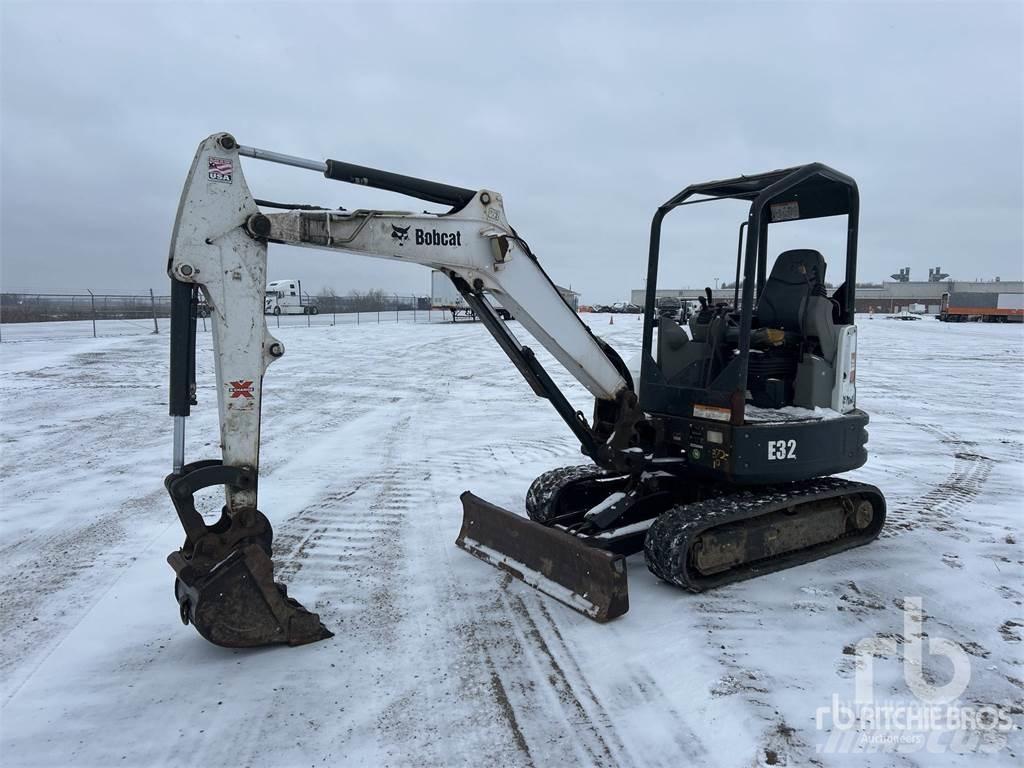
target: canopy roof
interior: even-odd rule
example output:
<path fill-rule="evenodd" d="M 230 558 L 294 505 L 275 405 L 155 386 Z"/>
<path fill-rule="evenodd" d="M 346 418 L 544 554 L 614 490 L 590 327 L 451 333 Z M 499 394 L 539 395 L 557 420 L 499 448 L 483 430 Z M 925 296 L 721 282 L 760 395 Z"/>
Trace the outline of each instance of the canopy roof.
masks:
<path fill-rule="evenodd" d="M 664 205 L 669 208 L 679 205 L 694 195 L 713 198 L 728 198 L 754 201 L 767 191 L 768 195 L 762 202 L 767 206 L 796 202 L 796 207 L 771 209 L 770 221 L 780 221 L 846 214 L 855 206 L 858 196 L 856 183 L 852 178 L 821 163 L 810 164 L 771 171 L 754 175 L 706 182 L 689 186 Z"/>

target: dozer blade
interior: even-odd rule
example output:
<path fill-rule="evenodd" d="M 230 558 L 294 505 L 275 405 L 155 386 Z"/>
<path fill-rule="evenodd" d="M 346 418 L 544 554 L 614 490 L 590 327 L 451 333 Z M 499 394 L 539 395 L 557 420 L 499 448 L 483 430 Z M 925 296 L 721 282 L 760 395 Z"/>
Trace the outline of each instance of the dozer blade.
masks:
<path fill-rule="evenodd" d="M 288 598 L 285 587 L 274 582 L 272 560 L 258 544 L 250 544 L 236 550 L 206 573 L 201 575 L 179 552 L 172 553 L 167 559 L 178 575 L 175 590 L 184 624 L 192 623 L 203 637 L 216 645 L 233 648 L 252 647 L 275 644 L 302 645 L 334 636 L 320 622 L 318 615 L 308 611 L 294 599 Z"/>
<path fill-rule="evenodd" d="M 462 527 L 456 542 L 457 546 L 594 620 L 604 623 L 628 612 L 628 590 L 625 558 L 621 555 L 592 547 L 569 533 L 537 523 L 483 500 L 468 491 L 462 494 L 464 515 Z"/>

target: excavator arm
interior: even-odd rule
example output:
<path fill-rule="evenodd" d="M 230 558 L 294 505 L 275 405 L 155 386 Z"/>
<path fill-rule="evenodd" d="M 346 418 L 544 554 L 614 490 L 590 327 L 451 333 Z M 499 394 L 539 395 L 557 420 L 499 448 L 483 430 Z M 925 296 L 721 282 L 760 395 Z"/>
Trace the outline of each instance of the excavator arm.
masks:
<path fill-rule="evenodd" d="M 285 354 L 284 345 L 269 332 L 264 317 L 268 243 L 280 243 L 420 264 L 446 273 L 538 395 L 547 398 L 579 439 L 583 452 L 604 467 L 624 471 L 636 468 L 637 452 L 627 450 L 639 412 L 628 373 L 614 352 L 595 337 L 561 296 L 528 247 L 506 220 L 501 194 L 487 190 L 474 191 L 334 161 L 311 161 L 238 145 L 230 134 L 215 134 L 199 144 L 177 212 L 168 265 L 172 294 L 170 411 L 175 425 L 173 470 L 165 482 L 187 535 L 183 547 L 168 558 L 178 577 L 175 589 L 182 617 L 215 644 L 234 646 L 311 642 L 331 635 L 315 615 L 305 610 L 272 578 L 270 522 L 257 508 L 260 423 L 263 376 L 270 364 Z M 244 156 L 320 171 L 328 178 L 381 188 L 452 207 L 442 214 L 371 210 L 325 210 L 303 205 L 284 212 L 264 213 L 250 192 L 239 161 Z M 185 421 L 195 400 L 195 321 L 200 292 L 208 305 L 212 324 L 222 458 L 185 463 Z M 483 296 L 493 294 L 552 356 L 596 398 L 602 428 L 590 425 L 555 385 L 531 350 L 520 342 Z M 225 487 L 226 503 L 219 522 L 208 526 L 194 505 L 196 492 L 218 484 Z"/>

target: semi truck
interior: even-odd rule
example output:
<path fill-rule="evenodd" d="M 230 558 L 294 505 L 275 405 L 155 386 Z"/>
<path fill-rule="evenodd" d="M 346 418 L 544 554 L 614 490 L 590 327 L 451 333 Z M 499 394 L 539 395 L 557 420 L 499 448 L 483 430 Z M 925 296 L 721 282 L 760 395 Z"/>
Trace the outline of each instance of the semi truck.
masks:
<path fill-rule="evenodd" d="M 947 292 L 942 295 L 940 312 L 937 319 L 946 322 L 963 322 L 970 321 L 993 322 L 1024 322 L 1024 293 L 969 292 Z"/>
<path fill-rule="evenodd" d="M 314 315 L 318 314 L 319 310 L 314 300 L 302 292 L 300 279 L 285 279 L 270 282 L 266 287 L 264 314 L 281 315 L 301 315 L 305 314 Z"/>

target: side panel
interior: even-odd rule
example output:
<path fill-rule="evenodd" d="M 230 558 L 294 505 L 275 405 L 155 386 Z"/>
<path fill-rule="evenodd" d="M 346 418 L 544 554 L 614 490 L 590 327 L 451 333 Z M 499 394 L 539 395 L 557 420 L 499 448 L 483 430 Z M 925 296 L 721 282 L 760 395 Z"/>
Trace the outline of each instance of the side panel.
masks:
<path fill-rule="evenodd" d="M 866 452 L 868 415 L 862 411 L 853 410 L 843 416 L 825 420 L 763 423 L 739 426 L 702 419 L 665 419 L 663 425 L 672 442 L 678 445 L 689 470 L 720 477 L 738 484 L 761 484 L 793 481 L 835 474 L 858 468 L 868 460 Z"/>
<path fill-rule="evenodd" d="M 946 311 L 950 316 L 975 317 L 1020 317 L 1024 316 L 1024 309 L 984 307 L 970 307 L 950 306 Z"/>
<path fill-rule="evenodd" d="M 734 481 L 741 483 L 766 483 L 792 481 L 840 473 L 861 467 L 867 460 L 867 413 L 855 410 L 840 418 L 807 422 L 786 422 L 744 426 L 733 430 L 734 445 L 732 471 Z"/>
<path fill-rule="evenodd" d="M 1002 293 L 998 295 L 997 308 L 1013 310 L 1024 311 L 1024 294 L 1014 294 Z"/>
<path fill-rule="evenodd" d="M 952 307 L 976 309 L 985 308 L 995 308 L 998 304 L 999 295 L 993 292 L 958 292 L 950 294 L 948 306 Z"/>
<path fill-rule="evenodd" d="M 857 330 L 855 325 L 837 327 L 837 350 L 835 360 L 835 376 L 833 388 L 831 408 L 841 413 L 846 413 L 856 408 L 856 374 Z"/>

